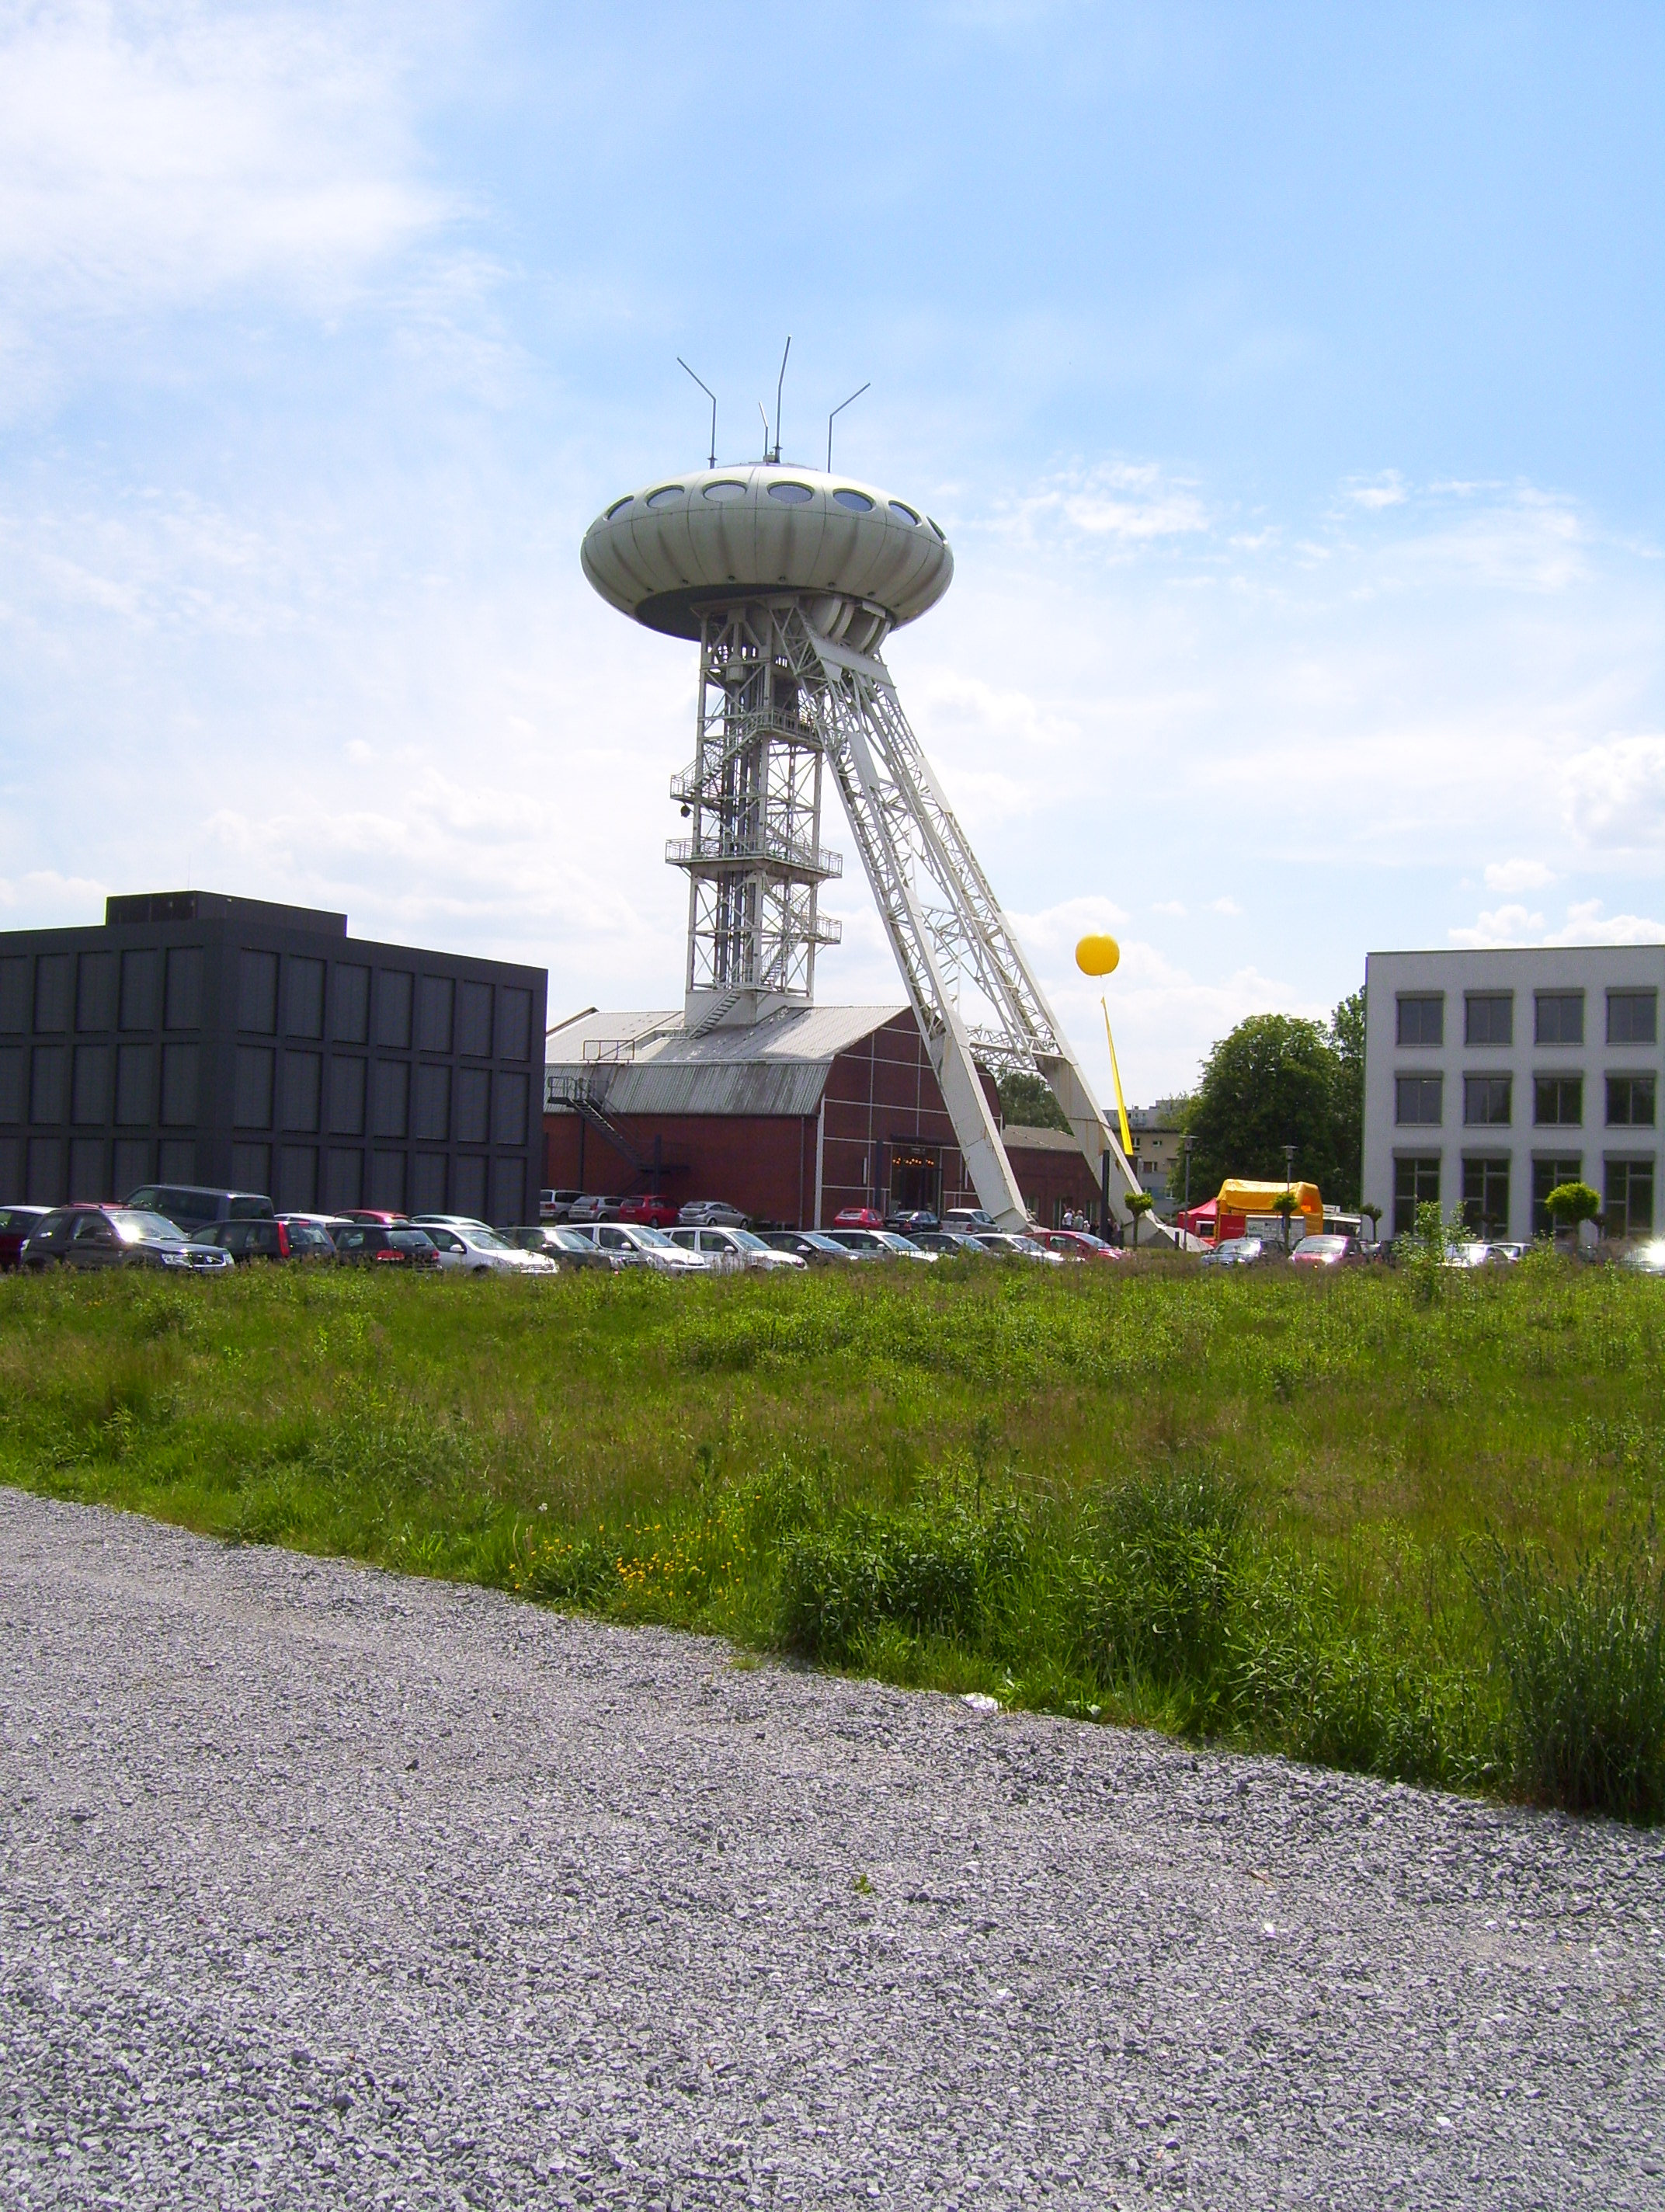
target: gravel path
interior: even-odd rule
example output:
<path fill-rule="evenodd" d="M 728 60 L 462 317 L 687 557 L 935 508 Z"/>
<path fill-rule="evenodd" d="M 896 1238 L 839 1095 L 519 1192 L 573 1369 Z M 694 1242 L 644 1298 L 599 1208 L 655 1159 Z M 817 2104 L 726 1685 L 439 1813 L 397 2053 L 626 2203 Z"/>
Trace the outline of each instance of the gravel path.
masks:
<path fill-rule="evenodd" d="M 0 2202 L 15 2206 L 899 2205 L 1665 2206 L 1665 1854 L 1661 1838 L 1507 1811 L 1033 1717 L 979 1715 L 956 1701 L 732 1662 L 714 1643 L 562 1619 L 499 1597 L 264 1550 L 234 1551 L 137 1520 L 0 1493 Z"/>

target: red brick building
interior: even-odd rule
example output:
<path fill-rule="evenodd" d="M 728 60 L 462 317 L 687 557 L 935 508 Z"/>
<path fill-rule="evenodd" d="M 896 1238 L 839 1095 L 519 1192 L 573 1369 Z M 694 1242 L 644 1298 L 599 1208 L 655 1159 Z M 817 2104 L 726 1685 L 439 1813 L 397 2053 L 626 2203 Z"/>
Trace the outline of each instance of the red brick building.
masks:
<path fill-rule="evenodd" d="M 546 1039 L 544 1186 L 617 1195 L 656 1188 L 678 1204 L 694 1198 L 726 1198 L 757 1219 L 793 1226 L 824 1225 L 844 1206 L 945 1208 L 977 1204 L 913 1012 L 906 1007 L 812 1006 L 787 1011 L 755 1025 L 688 1033 L 679 1012 L 600 1014 L 592 1011 L 560 1025 Z M 1097 1185 L 1089 1168 L 1060 1132 L 1007 1130 L 1008 1153 L 1037 1218 L 1054 1222 L 1066 1202 L 1097 1213 Z"/>

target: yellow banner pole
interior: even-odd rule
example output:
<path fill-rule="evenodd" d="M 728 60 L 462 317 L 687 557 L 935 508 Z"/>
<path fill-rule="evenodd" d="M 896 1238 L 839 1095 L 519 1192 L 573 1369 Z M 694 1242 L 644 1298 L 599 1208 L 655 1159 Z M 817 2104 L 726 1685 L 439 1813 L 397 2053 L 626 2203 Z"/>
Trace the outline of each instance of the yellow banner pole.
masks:
<path fill-rule="evenodd" d="M 1131 1159 L 1131 1139 L 1118 1065 L 1108 1013 L 1107 1000 L 1101 996 L 1101 1006 L 1104 1018 L 1107 1038 L 1118 1106 L 1121 1141 L 1124 1156 Z"/>

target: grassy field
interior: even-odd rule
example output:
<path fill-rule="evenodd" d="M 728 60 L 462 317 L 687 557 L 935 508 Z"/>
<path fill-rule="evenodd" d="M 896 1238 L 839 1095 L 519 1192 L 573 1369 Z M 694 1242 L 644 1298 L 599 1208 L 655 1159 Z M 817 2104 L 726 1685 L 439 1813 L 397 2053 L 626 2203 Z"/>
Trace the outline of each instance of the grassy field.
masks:
<path fill-rule="evenodd" d="M 1495 1274 L 1199 1275 L 1163 1261 L 1059 1272 L 975 1262 L 679 1285 L 642 1275 L 538 1283 L 394 1280 L 290 1268 L 182 1284 L 135 1276 L 0 1281 L 0 1478 L 50 1495 L 128 1506 L 240 1542 L 276 1542 L 495 1585 L 566 1606 L 719 1630 L 742 1645 L 1079 1715 L 1133 1720 L 1353 1768 L 1655 1820 L 1665 1816 L 1665 1675 L 1658 1510 L 1665 1465 L 1664 1285 L 1545 1258 Z"/>

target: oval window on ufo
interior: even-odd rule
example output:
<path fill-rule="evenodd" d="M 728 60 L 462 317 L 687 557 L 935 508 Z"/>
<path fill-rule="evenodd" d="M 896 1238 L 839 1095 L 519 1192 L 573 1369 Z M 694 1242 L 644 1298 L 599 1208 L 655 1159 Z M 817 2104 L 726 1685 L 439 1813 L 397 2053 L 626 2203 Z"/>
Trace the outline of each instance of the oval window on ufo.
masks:
<path fill-rule="evenodd" d="M 807 502 L 812 499 L 813 494 L 810 487 L 799 483 L 787 482 L 772 483 L 769 487 L 769 496 L 784 503 L 794 505 Z"/>
<path fill-rule="evenodd" d="M 890 509 L 892 515 L 910 526 L 917 526 L 920 518 L 917 513 L 902 502 L 894 500 L 890 502 Z"/>
<path fill-rule="evenodd" d="M 633 503 L 635 495 L 629 495 L 614 502 L 605 512 L 605 519 L 611 520 L 614 519 Z"/>
<path fill-rule="evenodd" d="M 871 512 L 874 502 L 866 495 L 852 489 L 840 489 L 833 494 L 834 501 L 854 514 Z"/>
<path fill-rule="evenodd" d="M 671 485 L 657 489 L 649 495 L 647 503 L 650 508 L 659 508 L 682 496 L 684 489 L 679 485 Z"/>
<path fill-rule="evenodd" d="M 744 483 L 732 480 L 721 480 L 705 485 L 702 495 L 705 499 L 718 502 L 729 502 L 745 496 L 746 487 Z"/>

